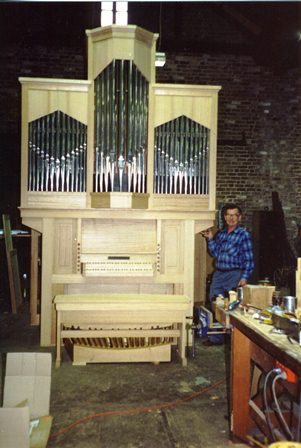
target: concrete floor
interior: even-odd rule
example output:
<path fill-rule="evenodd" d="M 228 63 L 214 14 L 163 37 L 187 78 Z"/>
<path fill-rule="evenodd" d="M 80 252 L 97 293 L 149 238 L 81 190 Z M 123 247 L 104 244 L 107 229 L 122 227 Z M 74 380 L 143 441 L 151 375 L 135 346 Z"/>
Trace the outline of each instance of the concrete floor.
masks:
<path fill-rule="evenodd" d="M 173 352 L 172 362 L 155 365 L 149 363 L 133 364 L 92 364 L 84 366 L 74 366 L 64 350 L 63 361 L 59 369 L 55 368 L 55 351 L 53 347 L 45 348 L 39 347 L 39 328 L 30 326 L 26 307 L 17 315 L 2 313 L 0 319 L 1 378 L 3 383 L 5 371 L 5 353 L 10 352 L 42 351 L 52 353 L 53 362 L 50 412 L 53 417 L 52 433 L 47 447 L 72 448 L 219 448 L 233 446 L 237 447 L 246 446 L 241 444 L 232 444 L 229 437 L 228 400 L 229 342 L 221 346 L 204 346 L 202 339 L 196 339 L 195 356 L 188 359 L 188 366 L 184 368 L 180 365 Z"/>

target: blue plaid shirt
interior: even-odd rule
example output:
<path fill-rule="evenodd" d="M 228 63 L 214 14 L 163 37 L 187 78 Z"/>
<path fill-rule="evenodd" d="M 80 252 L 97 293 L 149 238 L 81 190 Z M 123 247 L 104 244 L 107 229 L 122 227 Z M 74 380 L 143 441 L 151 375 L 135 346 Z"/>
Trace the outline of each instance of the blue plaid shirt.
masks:
<path fill-rule="evenodd" d="M 242 269 L 242 278 L 248 280 L 254 268 L 254 264 L 251 235 L 247 230 L 239 226 L 237 226 L 233 231 L 228 233 L 226 228 L 216 234 L 216 236 L 208 241 L 208 249 L 210 253 L 215 259 L 215 265 L 216 269 L 225 270 L 238 269 Z"/>

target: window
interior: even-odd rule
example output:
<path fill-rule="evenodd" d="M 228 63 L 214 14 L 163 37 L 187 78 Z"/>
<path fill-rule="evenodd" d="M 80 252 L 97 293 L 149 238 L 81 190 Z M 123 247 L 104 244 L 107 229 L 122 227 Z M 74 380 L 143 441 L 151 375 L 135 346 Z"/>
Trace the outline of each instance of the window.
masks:
<path fill-rule="evenodd" d="M 124 26 L 128 24 L 128 2 L 124 1 L 117 2 L 103 1 L 101 4 L 101 26 L 108 26 L 114 24 L 120 25 L 124 25 Z"/>

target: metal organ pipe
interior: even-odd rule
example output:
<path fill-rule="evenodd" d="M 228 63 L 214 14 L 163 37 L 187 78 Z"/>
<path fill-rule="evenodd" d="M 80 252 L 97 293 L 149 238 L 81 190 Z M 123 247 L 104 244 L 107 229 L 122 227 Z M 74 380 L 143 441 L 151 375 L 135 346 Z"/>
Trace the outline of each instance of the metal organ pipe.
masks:
<path fill-rule="evenodd" d="M 132 61 L 124 60 L 114 60 L 94 80 L 94 104 L 95 108 L 94 125 L 94 156 L 94 192 L 115 191 L 145 193 L 146 189 L 147 163 L 148 92 L 148 82 Z M 84 192 L 86 188 L 87 126 L 58 110 L 29 123 L 28 186 L 29 191 Z M 209 194 L 209 129 L 183 115 L 155 128 L 154 143 L 154 193 L 163 194 Z"/>
<path fill-rule="evenodd" d="M 29 140 L 28 187 L 29 191 L 40 191 L 63 192 L 74 191 L 83 192 L 86 188 L 85 171 L 86 173 L 86 156 L 87 126 L 73 119 L 59 110 L 29 123 Z"/>
<path fill-rule="evenodd" d="M 154 182 L 154 193 L 169 194 L 208 194 L 209 190 L 208 184 L 209 160 L 209 149 L 208 145 L 209 137 L 209 129 L 195 122 L 184 116 L 182 116 L 156 127 L 155 132 Z"/>
<path fill-rule="evenodd" d="M 148 114 L 148 82 L 131 61 L 123 60 L 113 60 L 111 64 L 100 73 L 95 80 L 95 138 L 95 192 L 110 191 L 145 192 L 146 178 L 146 149 Z M 98 126 L 98 115 L 102 126 Z"/>

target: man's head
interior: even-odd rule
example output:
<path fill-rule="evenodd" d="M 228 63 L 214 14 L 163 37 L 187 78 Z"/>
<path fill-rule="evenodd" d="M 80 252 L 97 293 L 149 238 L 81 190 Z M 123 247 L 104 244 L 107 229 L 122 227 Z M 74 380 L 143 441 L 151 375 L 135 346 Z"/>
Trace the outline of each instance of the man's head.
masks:
<path fill-rule="evenodd" d="M 223 214 L 225 222 L 229 231 L 233 230 L 238 226 L 241 221 L 242 210 L 241 209 L 238 205 L 231 203 L 227 203 L 223 208 Z"/>

